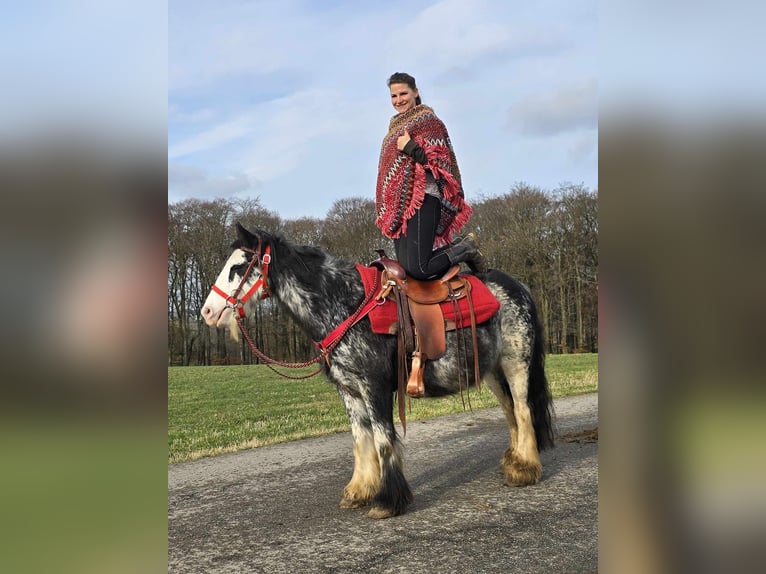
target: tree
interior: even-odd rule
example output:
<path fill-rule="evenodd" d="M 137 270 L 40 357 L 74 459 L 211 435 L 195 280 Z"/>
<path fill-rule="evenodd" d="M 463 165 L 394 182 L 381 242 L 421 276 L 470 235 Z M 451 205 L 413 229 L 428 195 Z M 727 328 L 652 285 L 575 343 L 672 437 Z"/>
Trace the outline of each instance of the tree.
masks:
<path fill-rule="evenodd" d="M 552 192 L 518 182 L 505 195 L 483 199 L 472 204 L 474 212 L 465 232 L 476 231 L 490 266 L 504 271 L 529 287 L 540 310 L 549 352 L 596 351 L 598 347 L 597 273 L 598 269 L 598 208 L 597 193 L 581 186 L 563 185 Z M 393 242 L 383 237 L 375 223 L 375 205 L 372 199 L 355 197 L 336 200 L 324 219 L 306 218 L 283 220 L 275 213 L 263 208 L 258 198 L 208 201 L 190 200 L 168 205 L 168 363 L 177 365 L 249 362 L 256 360 L 244 342 L 234 344 L 222 329 L 208 328 L 201 319 L 200 309 L 229 253 L 229 246 L 236 235 L 234 226 L 237 221 L 247 228 L 283 234 L 292 242 L 302 245 L 319 245 L 335 256 L 364 263 L 376 258 L 376 249 L 384 248 L 393 257 Z M 278 360 L 305 361 L 314 355 L 313 345 L 286 314 L 282 313 L 276 300 L 267 299 L 246 322 L 248 332 L 262 350 Z"/>
<path fill-rule="evenodd" d="M 169 270 L 169 296 L 173 301 L 174 315 L 168 329 L 177 332 L 180 345 L 180 364 L 190 364 L 195 346 L 197 353 L 196 362 L 209 363 L 211 357 L 209 329 L 203 329 L 200 314 L 201 308 L 227 254 L 227 230 L 232 212 L 231 205 L 225 200 L 207 201 L 188 200 L 169 206 L 168 238 Z"/>
<path fill-rule="evenodd" d="M 389 255 L 393 257 L 393 245 L 391 241 L 385 238 L 375 224 L 375 200 L 356 197 L 337 200 L 329 210 L 323 226 L 322 233 L 321 245 L 331 253 L 336 256 L 355 261 L 367 263 L 377 258 L 376 249 L 386 249 Z"/>

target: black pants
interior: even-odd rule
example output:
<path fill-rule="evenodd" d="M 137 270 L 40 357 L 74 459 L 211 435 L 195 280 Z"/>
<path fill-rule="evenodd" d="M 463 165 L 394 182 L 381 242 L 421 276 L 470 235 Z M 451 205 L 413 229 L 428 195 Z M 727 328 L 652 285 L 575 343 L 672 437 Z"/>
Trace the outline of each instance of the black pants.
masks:
<path fill-rule="evenodd" d="M 440 277 L 451 267 L 451 263 L 445 251 L 448 247 L 442 247 L 434 251 L 433 244 L 440 217 L 441 207 L 439 199 L 427 194 L 420 209 L 407 222 L 407 234 L 401 236 L 394 241 L 397 259 L 411 277 L 420 280 L 425 280 Z"/>

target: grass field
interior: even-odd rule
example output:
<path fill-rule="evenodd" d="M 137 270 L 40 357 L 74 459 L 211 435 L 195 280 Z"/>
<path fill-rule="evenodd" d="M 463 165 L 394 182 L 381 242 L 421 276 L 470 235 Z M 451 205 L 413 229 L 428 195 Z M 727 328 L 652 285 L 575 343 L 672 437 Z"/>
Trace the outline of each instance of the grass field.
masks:
<path fill-rule="evenodd" d="M 320 375 L 311 379 L 294 381 L 279 377 L 265 366 L 169 367 L 168 372 L 168 423 L 169 463 L 177 462 L 281 442 L 349 430 L 348 419 L 341 401 L 334 388 Z M 573 355 L 551 355 L 546 358 L 546 370 L 553 397 L 559 397 L 596 391 L 598 387 L 598 354 L 577 354 Z M 407 415 L 408 421 L 464 411 L 460 395 L 438 399 L 412 400 Z M 483 386 L 481 392 L 474 390 L 464 396 L 467 405 L 469 399 L 473 409 L 498 406 L 490 390 Z"/>

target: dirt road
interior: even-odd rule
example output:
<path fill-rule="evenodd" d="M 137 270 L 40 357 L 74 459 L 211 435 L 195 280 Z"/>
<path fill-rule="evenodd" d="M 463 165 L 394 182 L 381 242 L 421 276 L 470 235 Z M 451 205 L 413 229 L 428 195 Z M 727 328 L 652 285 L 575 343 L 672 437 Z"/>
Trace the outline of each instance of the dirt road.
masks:
<path fill-rule="evenodd" d="M 386 573 L 597 572 L 598 446 L 593 433 L 580 433 L 598 426 L 598 400 L 597 393 L 555 400 L 558 433 L 569 440 L 557 440 L 554 450 L 542 453 L 543 481 L 533 487 L 515 488 L 504 486 L 498 460 L 508 445 L 507 427 L 499 407 L 409 423 L 405 444 L 405 472 L 416 499 L 406 515 L 382 521 L 367 519 L 366 510 L 343 510 L 338 506 L 342 490 L 350 478 L 353 462 L 351 433 L 305 440 L 169 466 L 168 476 L 169 498 L 169 573 L 264 573 L 363 572 Z"/>

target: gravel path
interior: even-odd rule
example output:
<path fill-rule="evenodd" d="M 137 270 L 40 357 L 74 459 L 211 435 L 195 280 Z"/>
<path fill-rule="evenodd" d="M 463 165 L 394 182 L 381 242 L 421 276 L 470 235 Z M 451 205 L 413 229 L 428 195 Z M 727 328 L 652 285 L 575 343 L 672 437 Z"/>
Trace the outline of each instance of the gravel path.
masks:
<path fill-rule="evenodd" d="M 350 478 L 353 462 L 351 434 L 343 433 L 277 445 L 170 466 L 168 472 L 169 504 L 169 573 L 254 573 L 371 572 L 380 573 L 519 572 L 597 572 L 597 542 L 598 492 L 597 433 L 582 432 L 598 427 L 598 397 L 596 393 L 555 400 L 558 438 L 555 449 L 542 453 L 543 481 L 536 486 L 521 488 L 504 487 L 498 460 L 508 444 L 507 427 L 499 407 L 409 423 L 405 444 L 405 472 L 416 499 L 405 515 L 382 521 L 368 519 L 366 509 L 344 510 L 339 507 L 342 490 Z"/>

